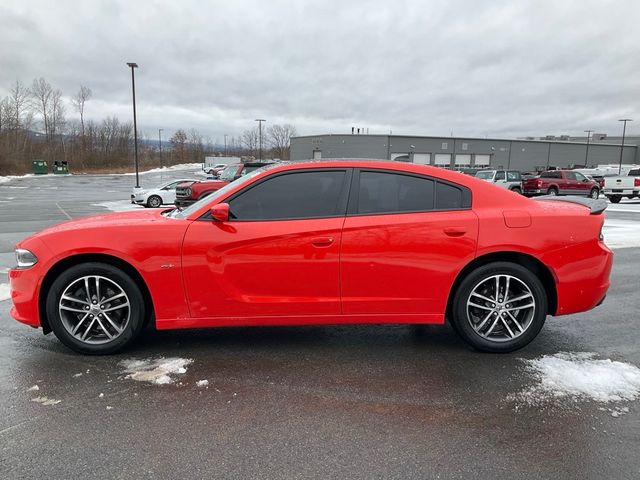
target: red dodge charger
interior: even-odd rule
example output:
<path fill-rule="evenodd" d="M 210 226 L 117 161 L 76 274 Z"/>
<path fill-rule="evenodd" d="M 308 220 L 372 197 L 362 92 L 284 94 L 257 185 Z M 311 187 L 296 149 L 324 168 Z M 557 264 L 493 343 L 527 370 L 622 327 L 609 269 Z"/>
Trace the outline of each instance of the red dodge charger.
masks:
<path fill-rule="evenodd" d="M 154 322 L 158 329 L 232 326 L 391 323 L 442 324 L 448 319 L 466 342 L 481 351 L 508 352 L 525 346 L 540 332 L 547 315 L 563 315 L 590 310 L 602 302 L 608 289 L 613 254 L 602 241 L 605 201 L 569 197 L 529 199 L 470 176 L 422 165 L 378 161 L 340 160 L 273 165 L 252 172 L 183 210 L 143 210 L 94 216 L 63 223 L 26 238 L 16 247 L 17 267 L 10 271 L 12 315 L 18 321 L 54 333 L 67 346 L 81 353 L 104 354 L 120 351 L 138 337 L 146 322 Z"/>

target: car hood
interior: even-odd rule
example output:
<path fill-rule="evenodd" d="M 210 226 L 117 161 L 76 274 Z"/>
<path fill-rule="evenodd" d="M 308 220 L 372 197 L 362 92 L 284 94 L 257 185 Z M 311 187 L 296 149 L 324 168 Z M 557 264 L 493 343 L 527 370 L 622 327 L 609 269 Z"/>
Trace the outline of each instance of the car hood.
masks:
<path fill-rule="evenodd" d="M 163 210 L 159 209 L 148 210 L 146 209 L 137 209 L 132 211 L 120 212 L 116 212 L 94 215 L 64 222 L 44 229 L 36 233 L 28 238 L 49 236 L 60 232 L 77 231 L 103 228 L 109 226 L 120 226 L 124 227 L 131 226 L 138 226 L 142 224 L 163 221 L 167 219 L 161 215 Z"/>

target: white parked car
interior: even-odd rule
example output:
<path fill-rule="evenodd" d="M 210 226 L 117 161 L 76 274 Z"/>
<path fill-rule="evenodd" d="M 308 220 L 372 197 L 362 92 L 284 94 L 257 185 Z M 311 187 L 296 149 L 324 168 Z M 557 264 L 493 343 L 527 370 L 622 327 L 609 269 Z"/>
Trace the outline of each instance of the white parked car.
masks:
<path fill-rule="evenodd" d="M 156 208 L 165 205 L 174 203 L 176 198 L 176 186 L 183 182 L 193 182 L 198 180 L 192 179 L 179 179 L 166 182 L 157 187 L 144 189 L 142 188 L 133 188 L 131 196 L 131 203 L 142 205 L 146 207 Z"/>
<path fill-rule="evenodd" d="M 640 168 L 635 168 L 628 171 L 627 175 L 617 176 L 611 176 L 605 177 L 605 183 L 603 191 L 604 195 L 613 203 L 619 203 L 623 197 L 631 199 L 636 198 L 640 196 Z"/>

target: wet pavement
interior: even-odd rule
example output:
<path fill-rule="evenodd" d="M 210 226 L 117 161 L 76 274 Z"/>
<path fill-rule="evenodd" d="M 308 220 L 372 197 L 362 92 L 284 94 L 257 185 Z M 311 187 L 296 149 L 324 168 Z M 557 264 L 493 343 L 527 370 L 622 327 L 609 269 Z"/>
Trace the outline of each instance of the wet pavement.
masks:
<path fill-rule="evenodd" d="M 630 412 L 614 418 L 609 405 L 590 401 L 550 400 L 533 407 L 512 398 L 536 381 L 524 368 L 523 360 L 560 352 L 588 352 L 640 366 L 638 248 L 617 249 L 611 289 L 605 303 L 594 311 L 568 317 L 550 318 L 537 339 L 524 350 L 504 355 L 480 354 L 467 349 L 449 327 L 407 326 L 375 326 L 279 328 L 241 328 L 162 332 L 147 331 L 141 341 L 125 353 L 108 357 L 84 357 L 67 350 L 54 338 L 9 319 L 10 301 L 0 301 L 0 478 L 6 478 L 380 478 L 534 478 L 631 479 L 640 477 L 640 401 L 616 403 Z M 18 179 L 0 185 L 0 270 L 13 265 L 13 244 L 33 231 L 63 220 L 106 210 L 93 204 L 118 200 L 125 208 L 134 176 L 74 176 Z M 127 378 L 122 361 L 163 357 L 190 359 L 185 372 L 172 375 L 175 382 L 164 386 Z M 611 217 L 640 222 L 640 213 L 610 212 Z M 140 176 L 143 186 L 159 182 L 159 173 Z"/>

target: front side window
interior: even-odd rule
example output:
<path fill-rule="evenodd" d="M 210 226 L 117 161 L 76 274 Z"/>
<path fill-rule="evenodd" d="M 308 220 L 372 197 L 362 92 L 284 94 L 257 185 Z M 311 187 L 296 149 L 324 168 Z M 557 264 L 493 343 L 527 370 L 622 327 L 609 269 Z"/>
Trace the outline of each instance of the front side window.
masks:
<path fill-rule="evenodd" d="M 480 171 L 476 173 L 476 177 L 485 180 L 493 180 L 495 173 L 494 171 Z"/>
<path fill-rule="evenodd" d="M 235 180 L 236 176 L 239 166 L 237 165 L 231 165 L 224 169 L 219 178 L 222 180 L 227 181 L 231 181 Z"/>
<path fill-rule="evenodd" d="M 251 220 L 256 221 L 331 217 L 344 214 L 341 200 L 347 171 L 339 170 L 337 171 L 315 171 L 288 173 L 269 178 L 262 182 L 244 191 L 229 201 L 230 209 L 230 218 L 236 220 Z"/>
<path fill-rule="evenodd" d="M 577 180 L 576 174 L 573 172 L 565 172 L 565 177 L 567 180 L 571 180 L 573 181 Z"/>
<path fill-rule="evenodd" d="M 577 181 L 583 182 L 587 180 L 587 177 L 586 177 L 582 174 L 578 172 L 574 172 L 575 177 Z"/>
<path fill-rule="evenodd" d="M 360 177 L 357 213 L 362 214 L 421 211 L 432 210 L 434 203 L 434 181 L 429 179 L 406 175 L 390 173 L 362 171 Z"/>
<path fill-rule="evenodd" d="M 505 173 L 504 171 L 500 171 L 496 173 L 496 175 L 495 180 L 497 181 L 501 180 L 505 180 Z"/>

